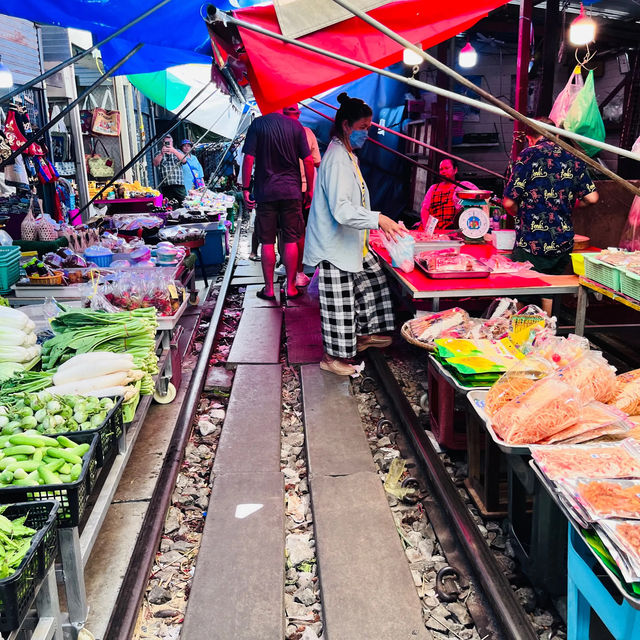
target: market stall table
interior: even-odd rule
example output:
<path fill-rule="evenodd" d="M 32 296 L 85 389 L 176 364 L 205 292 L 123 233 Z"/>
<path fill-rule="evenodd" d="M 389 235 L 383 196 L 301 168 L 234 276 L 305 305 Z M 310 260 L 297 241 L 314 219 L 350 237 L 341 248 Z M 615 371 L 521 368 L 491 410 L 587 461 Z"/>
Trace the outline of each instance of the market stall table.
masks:
<path fill-rule="evenodd" d="M 486 278 L 474 279 L 461 278 L 438 280 L 432 279 L 417 269 L 409 273 L 404 273 L 400 269 L 392 267 L 390 257 L 386 249 L 375 247 L 371 249 L 381 258 L 383 266 L 393 279 L 412 300 L 433 300 L 433 311 L 439 310 L 440 299 L 447 298 L 530 296 L 538 296 L 551 297 L 562 294 L 575 294 L 579 292 L 578 277 L 574 275 L 562 276 L 549 276 L 530 271 L 515 275 L 505 274 L 493 274 Z M 472 253 L 484 245 L 473 245 L 463 248 L 464 252 Z"/>
<path fill-rule="evenodd" d="M 108 214 L 147 213 L 149 205 L 156 207 L 161 207 L 163 202 L 163 196 L 136 198 L 98 199 L 93 202 L 98 206 L 108 206 Z"/>

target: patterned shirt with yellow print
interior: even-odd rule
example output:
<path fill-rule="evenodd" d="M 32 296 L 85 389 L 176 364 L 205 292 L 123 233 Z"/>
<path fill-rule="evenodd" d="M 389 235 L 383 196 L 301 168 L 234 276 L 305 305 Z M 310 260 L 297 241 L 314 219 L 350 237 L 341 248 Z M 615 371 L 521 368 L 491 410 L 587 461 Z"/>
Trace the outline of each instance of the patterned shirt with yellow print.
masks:
<path fill-rule="evenodd" d="M 514 165 L 512 174 L 503 194 L 518 204 L 516 220 L 517 246 L 534 255 L 558 255 L 572 251 L 574 234 L 572 220 L 572 212 L 576 201 L 597 189 L 587 172 L 586 164 L 549 140 L 543 139 L 520 154 Z"/>

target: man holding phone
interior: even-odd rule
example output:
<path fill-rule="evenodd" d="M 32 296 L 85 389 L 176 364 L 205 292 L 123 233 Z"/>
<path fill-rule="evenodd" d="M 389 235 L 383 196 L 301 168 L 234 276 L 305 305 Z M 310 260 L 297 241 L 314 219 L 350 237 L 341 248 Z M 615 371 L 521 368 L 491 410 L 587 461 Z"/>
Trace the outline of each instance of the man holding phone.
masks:
<path fill-rule="evenodd" d="M 158 188 L 168 201 L 174 201 L 180 206 L 187 195 L 183 182 L 183 174 L 182 165 L 185 155 L 173 146 L 173 137 L 168 134 L 163 137 L 163 143 L 158 154 L 153 158 L 153 163 L 159 170 L 161 181 Z"/>

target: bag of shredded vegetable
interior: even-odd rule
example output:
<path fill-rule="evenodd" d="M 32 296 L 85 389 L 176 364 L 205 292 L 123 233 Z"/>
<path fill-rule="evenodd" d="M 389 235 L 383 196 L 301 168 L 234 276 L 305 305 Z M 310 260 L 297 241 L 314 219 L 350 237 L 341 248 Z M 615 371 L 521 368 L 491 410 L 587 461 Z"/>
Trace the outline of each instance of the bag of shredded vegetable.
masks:
<path fill-rule="evenodd" d="M 576 423 L 579 419 L 582 406 L 579 389 L 553 377 L 547 377 L 537 381 L 526 391 L 515 399 L 503 406 L 492 418 L 492 425 L 497 435 L 509 444 L 534 444 Z"/>
<path fill-rule="evenodd" d="M 594 400 L 605 403 L 609 402 L 615 394 L 616 384 L 615 368 L 610 365 L 600 352 L 588 351 L 562 368 L 554 375 L 577 388 L 581 391 L 581 401 L 586 404 Z"/>
<path fill-rule="evenodd" d="M 488 415 L 492 416 L 502 407 L 529 389 L 538 380 L 548 375 L 554 371 L 550 363 L 542 357 L 530 356 L 518 362 L 505 373 L 501 377 L 488 392 L 485 403 L 485 409 Z"/>
<path fill-rule="evenodd" d="M 640 415 L 640 368 L 617 376 L 616 380 L 614 393 L 610 401 L 612 405 L 631 416 Z"/>

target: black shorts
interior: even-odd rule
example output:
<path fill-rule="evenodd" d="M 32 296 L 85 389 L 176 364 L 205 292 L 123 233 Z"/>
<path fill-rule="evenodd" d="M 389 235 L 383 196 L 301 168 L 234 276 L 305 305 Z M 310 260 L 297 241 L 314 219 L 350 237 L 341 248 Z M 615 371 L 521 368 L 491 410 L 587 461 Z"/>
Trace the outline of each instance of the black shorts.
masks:
<path fill-rule="evenodd" d="M 279 231 L 284 243 L 296 243 L 300 238 L 304 229 L 304 222 L 302 216 L 302 199 L 289 199 L 261 203 L 257 203 L 255 226 L 261 244 L 275 244 L 276 236 Z"/>
<path fill-rule="evenodd" d="M 519 247 L 515 247 L 511 256 L 512 261 L 523 262 L 530 261 L 534 270 L 540 273 L 548 275 L 564 275 L 571 259 L 570 252 L 554 255 L 534 255 Z"/>

